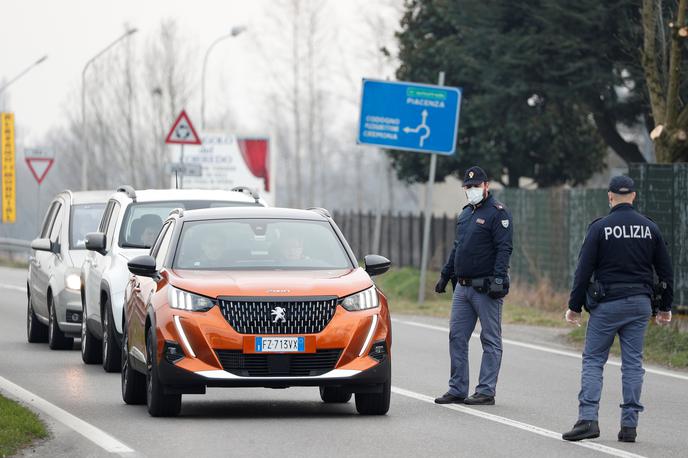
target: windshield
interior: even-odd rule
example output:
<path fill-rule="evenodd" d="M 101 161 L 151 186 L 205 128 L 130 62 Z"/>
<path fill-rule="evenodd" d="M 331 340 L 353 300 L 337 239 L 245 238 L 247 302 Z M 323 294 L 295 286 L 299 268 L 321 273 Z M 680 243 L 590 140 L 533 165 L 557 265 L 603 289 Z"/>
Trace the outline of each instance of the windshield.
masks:
<path fill-rule="evenodd" d="M 222 207 L 251 206 L 259 206 L 259 204 L 242 202 L 222 201 L 173 201 L 138 203 L 133 203 L 127 207 L 120 231 L 119 245 L 124 248 L 150 248 L 155 240 L 164 220 L 168 217 L 172 209 L 179 208 L 187 210 Z"/>
<path fill-rule="evenodd" d="M 353 267 L 340 240 L 328 222 L 307 220 L 255 219 L 227 219 L 186 222 L 183 226 L 175 257 L 174 268 L 194 270 L 320 270 L 349 269 Z"/>
<path fill-rule="evenodd" d="M 86 234 L 90 232 L 94 232 L 98 230 L 99 223 L 105 207 L 105 203 L 74 205 L 71 207 L 70 222 L 70 249 L 85 249 L 85 242 Z"/>

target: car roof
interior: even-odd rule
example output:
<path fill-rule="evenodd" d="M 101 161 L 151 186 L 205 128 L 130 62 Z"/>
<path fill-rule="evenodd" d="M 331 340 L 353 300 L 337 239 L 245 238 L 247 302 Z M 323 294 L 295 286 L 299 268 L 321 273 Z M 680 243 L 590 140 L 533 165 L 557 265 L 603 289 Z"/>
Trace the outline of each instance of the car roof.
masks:
<path fill-rule="evenodd" d="M 291 219 L 327 221 L 326 217 L 315 211 L 289 208 L 271 207 L 220 207 L 216 208 L 202 209 L 183 211 L 182 221 L 192 221 L 218 219 L 247 219 L 251 218 L 256 219 L 262 218 Z"/>
<path fill-rule="evenodd" d="M 71 191 L 67 190 L 62 192 L 71 196 L 71 203 L 76 205 L 83 204 L 90 204 L 101 203 L 105 204 L 112 193 L 111 191 L 100 190 L 88 191 Z"/>
<path fill-rule="evenodd" d="M 136 202 L 152 202 L 163 201 L 186 200 L 201 200 L 224 201 L 255 203 L 255 199 L 244 193 L 235 191 L 221 190 L 179 189 L 146 189 L 142 190 L 136 190 Z M 123 192 L 115 192 L 111 197 L 119 197 L 126 198 L 127 194 Z"/>

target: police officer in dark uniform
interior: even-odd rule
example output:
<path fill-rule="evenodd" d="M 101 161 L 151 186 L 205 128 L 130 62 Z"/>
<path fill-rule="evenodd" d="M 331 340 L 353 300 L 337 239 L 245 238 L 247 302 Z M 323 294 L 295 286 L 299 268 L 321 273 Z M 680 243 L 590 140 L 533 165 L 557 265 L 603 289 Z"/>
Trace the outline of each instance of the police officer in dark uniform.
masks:
<path fill-rule="evenodd" d="M 508 267 L 512 249 L 513 224 L 509 211 L 489 193 L 488 175 L 479 167 L 473 166 L 466 171 L 463 184 L 469 202 L 459 214 L 454 244 L 435 289 L 436 293 L 444 293 L 447 285 L 451 281 L 454 286 L 449 335 L 450 347 L 451 369 L 448 392 L 434 400 L 437 404 L 460 403 L 475 405 L 493 405 L 502 352 L 501 323 L 503 299 L 509 291 Z M 478 318 L 481 324 L 481 340 L 483 353 L 478 385 L 474 394 L 468 397 L 469 383 L 468 348 L 470 339 Z"/>
<path fill-rule="evenodd" d="M 671 262 L 661 232 L 655 223 L 635 210 L 632 205 L 636 195 L 633 179 L 625 176 L 615 176 L 610 182 L 608 195 L 611 212 L 606 216 L 592 222 L 582 246 L 565 319 L 570 323 L 580 325 L 580 316 L 583 306 L 590 312 L 583 355 L 578 421 L 571 430 L 563 434 L 563 439 L 571 441 L 599 437 L 598 410 L 602 387 L 603 368 L 607 360 L 611 345 L 618 333 L 621 350 L 623 403 L 621 407 L 621 426 L 617 440 L 624 442 L 635 442 L 638 413 L 643 410 L 640 400 L 644 371 L 642 364 L 644 334 L 652 312 L 651 299 L 656 276 L 663 291 L 657 319 L 658 324 L 665 324 L 671 321 L 671 306 L 673 298 L 673 275 Z"/>

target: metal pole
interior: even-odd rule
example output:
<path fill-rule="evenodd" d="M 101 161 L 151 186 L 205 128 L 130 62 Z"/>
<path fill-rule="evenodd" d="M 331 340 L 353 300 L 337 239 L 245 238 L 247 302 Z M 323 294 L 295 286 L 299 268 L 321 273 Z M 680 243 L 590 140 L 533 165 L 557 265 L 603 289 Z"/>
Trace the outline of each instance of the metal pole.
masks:
<path fill-rule="evenodd" d="M 184 171 L 183 167 L 184 161 L 184 144 L 181 144 L 180 161 L 181 166 L 182 169 L 180 174 L 179 175 L 179 185 L 178 189 L 183 189 L 183 185 Z"/>
<path fill-rule="evenodd" d="M 8 87 L 19 79 L 27 73 L 36 66 L 46 60 L 48 56 L 46 55 L 45 55 L 33 63 L 28 67 L 0 88 L 0 93 L 1 93 L 8 88 Z"/>
<path fill-rule="evenodd" d="M 418 303 L 421 304 L 425 301 L 425 288 L 428 258 L 430 227 L 432 215 L 432 200 L 436 171 L 437 155 L 432 152 L 431 156 L 429 176 L 426 188 L 425 211 L 425 215 L 422 245 L 421 270 L 420 275 L 420 280 L 418 298 Z M 438 86 L 444 86 L 445 82 L 445 72 L 441 71 L 438 78 Z"/>
<path fill-rule="evenodd" d="M 231 32 L 216 39 L 208 48 L 206 52 L 204 57 L 202 69 L 201 84 L 201 129 L 204 130 L 205 128 L 205 100 L 206 88 L 205 79 L 207 63 L 209 55 L 212 49 L 220 42 L 228 38 L 236 36 L 243 32 L 246 28 L 243 26 L 236 26 L 231 29 Z"/>
<path fill-rule="evenodd" d="M 87 166 L 88 160 L 87 156 L 88 152 L 88 138 L 86 125 L 85 80 L 86 72 L 89 66 L 98 58 L 122 40 L 138 31 L 139 30 L 134 28 L 128 30 L 86 62 L 82 71 L 81 96 L 81 112 L 82 116 L 81 125 L 81 130 L 83 146 L 83 150 L 84 157 L 82 157 L 81 166 L 81 190 L 87 190 L 88 186 L 88 170 Z"/>

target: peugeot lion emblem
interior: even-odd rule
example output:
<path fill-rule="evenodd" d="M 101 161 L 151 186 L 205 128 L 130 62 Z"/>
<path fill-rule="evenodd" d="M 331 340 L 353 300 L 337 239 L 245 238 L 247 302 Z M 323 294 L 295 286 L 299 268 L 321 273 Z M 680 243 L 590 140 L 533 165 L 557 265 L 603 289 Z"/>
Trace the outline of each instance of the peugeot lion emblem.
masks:
<path fill-rule="evenodd" d="M 282 307 L 275 307 L 271 312 L 274 318 L 273 323 L 278 323 L 281 321 L 282 323 L 286 323 L 286 309 Z"/>

